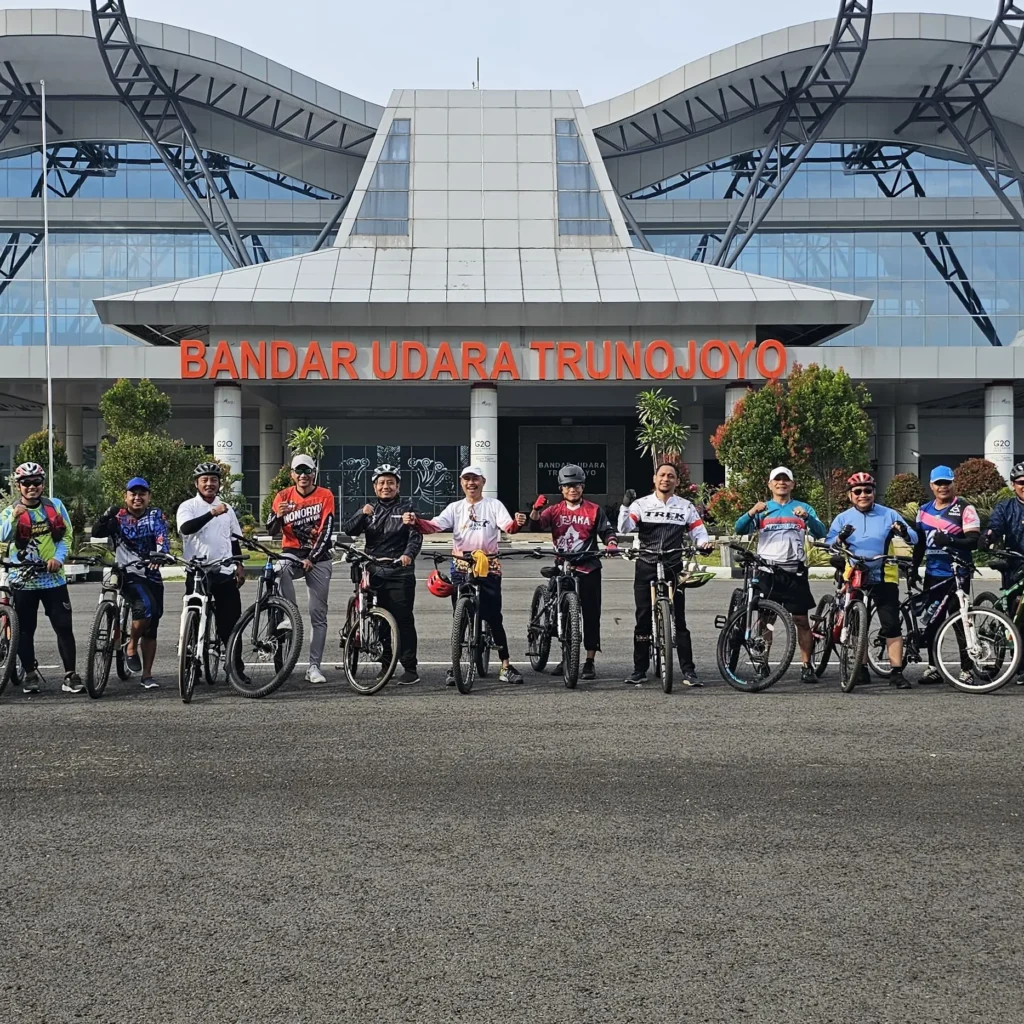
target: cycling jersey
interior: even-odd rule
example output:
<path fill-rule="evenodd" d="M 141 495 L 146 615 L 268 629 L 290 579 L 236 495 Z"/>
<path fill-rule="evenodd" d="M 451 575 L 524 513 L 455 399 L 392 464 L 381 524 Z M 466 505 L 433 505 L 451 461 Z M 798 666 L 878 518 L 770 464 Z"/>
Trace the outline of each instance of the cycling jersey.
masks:
<path fill-rule="evenodd" d="M 0 512 L 0 542 L 12 542 L 16 540 L 20 520 L 23 527 L 26 516 L 30 525 L 30 539 L 18 541 L 9 553 L 11 561 L 16 563 L 43 562 L 55 559 L 62 563 L 62 568 L 55 573 L 45 572 L 27 578 L 16 568 L 11 570 L 10 581 L 14 586 L 27 590 L 44 590 L 66 585 L 66 577 L 63 566 L 69 554 L 72 532 L 71 521 L 66 508 L 58 498 L 48 499 L 65 524 L 64 534 L 58 541 L 53 534 L 51 517 L 43 503 L 32 508 L 21 505 L 11 506 Z M 16 507 L 20 509 L 18 518 L 13 514 Z"/>
<path fill-rule="evenodd" d="M 114 543 L 115 560 L 118 565 L 125 565 L 158 553 L 169 553 L 168 526 L 163 512 L 157 508 L 149 508 L 139 517 L 133 516 L 126 508 L 114 509 L 112 515 L 105 514 L 99 517 L 94 524 L 92 532 L 93 539 L 107 539 Z M 137 569 L 128 571 L 131 575 L 144 576 L 153 582 L 162 583 L 161 571 L 146 568 L 143 572 Z"/>
<path fill-rule="evenodd" d="M 529 528 L 534 531 L 550 532 L 554 547 L 559 551 L 567 553 L 595 552 L 594 558 L 583 560 L 575 565 L 581 571 L 586 572 L 601 566 L 596 551 L 598 538 L 607 543 L 614 540 L 616 535 L 603 508 L 595 503 L 584 500 L 574 507 L 564 500 L 542 509 L 538 520 L 529 520 Z"/>
<path fill-rule="evenodd" d="M 241 552 L 235 539 L 243 534 L 234 509 L 229 508 L 227 512 L 217 516 L 211 516 L 211 509 L 220 503 L 220 499 L 209 502 L 201 494 L 196 494 L 179 505 L 176 514 L 177 527 L 182 534 L 183 554 L 185 560 L 204 559 L 208 562 L 230 557 Z M 199 529 L 189 533 L 184 532 L 182 528 L 196 520 L 204 523 Z M 234 574 L 234 566 L 221 566 L 218 572 L 224 575 Z"/>
<path fill-rule="evenodd" d="M 975 508 L 957 495 L 944 509 L 938 509 L 934 500 L 921 507 L 916 518 L 926 543 L 926 572 L 928 576 L 949 577 L 953 576 L 953 563 L 951 553 L 935 545 L 936 533 L 941 532 L 950 537 L 961 537 L 966 533 L 980 530 L 980 518 Z M 969 551 L 959 551 L 958 557 L 973 566 L 973 554 Z"/>
<path fill-rule="evenodd" d="M 268 532 L 273 536 L 282 535 L 282 549 L 315 562 L 330 558 L 335 509 L 334 495 L 325 487 L 316 487 L 308 495 L 302 495 L 295 485 L 282 490 L 275 496 L 267 523 Z"/>
<path fill-rule="evenodd" d="M 844 526 L 853 525 L 854 531 L 844 543 L 857 556 L 868 558 L 889 553 L 894 525 L 901 524 L 906 528 L 909 543 L 914 544 L 917 540 L 917 534 L 895 510 L 875 503 L 869 510 L 863 512 L 852 506 L 835 517 L 829 529 L 826 539 L 827 544 L 833 544 Z M 879 562 L 868 562 L 866 566 L 866 582 L 875 583 L 882 581 L 883 573 Z M 896 565 L 887 565 L 884 575 L 886 582 L 898 582 L 898 571 Z"/>
<path fill-rule="evenodd" d="M 656 494 L 652 493 L 637 500 L 628 507 L 621 506 L 618 527 L 618 533 L 638 532 L 641 558 L 647 553 L 687 547 L 691 544 L 698 545 L 706 543 L 710 538 L 696 507 L 690 501 L 672 494 L 664 503 Z"/>
<path fill-rule="evenodd" d="M 793 500 L 783 504 L 771 499 L 764 510 L 752 516 L 745 513 L 736 520 L 735 533 L 742 535 L 758 533 L 757 551 L 759 555 L 769 561 L 781 565 L 804 565 L 806 561 L 805 539 L 808 532 L 815 538 L 823 538 L 828 531 L 812 507 L 805 502 Z M 801 518 L 794 513 L 799 506 L 806 510 L 807 518 Z"/>
<path fill-rule="evenodd" d="M 404 555 L 414 560 L 421 550 L 422 536 L 420 532 L 404 525 L 402 521 L 403 513 L 415 510 L 412 502 L 405 498 L 397 496 L 389 500 L 375 499 L 369 502 L 373 512 L 366 514 L 361 508 L 342 525 L 342 530 L 353 537 L 365 533 L 365 552 L 376 557 L 397 559 Z M 412 572 L 411 567 L 403 571 Z"/>
<path fill-rule="evenodd" d="M 1024 555 L 1024 503 L 1014 496 L 998 503 L 993 510 L 985 535 L 994 546 L 1003 546 L 1007 549 Z"/>
<path fill-rule="evenodd" d="M 519 528 L 514 519 L 502 503 L 494 498 L 485 497 L 474 504 L 465 499 L 451 503 L 437 516 L 429 520 L 417 519 L 416 526 L 422 533 L 449 532 L 453 533 L 453 555 L 469 554 L 478 550 L 490 555 L 497 555 L 501 533 L 514 534 Z"/>

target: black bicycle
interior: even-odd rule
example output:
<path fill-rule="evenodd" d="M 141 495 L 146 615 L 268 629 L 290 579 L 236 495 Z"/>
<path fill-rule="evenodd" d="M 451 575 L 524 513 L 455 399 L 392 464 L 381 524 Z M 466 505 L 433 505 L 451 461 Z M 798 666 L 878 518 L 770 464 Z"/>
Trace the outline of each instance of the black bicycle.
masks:
<path fill-rule="evenodd" d="M 350 576 L 356 590 L 349 599 L 344 623 L 340 632 L 339 640 L 346 677 L 351 688 L 358 693 L 370 696 L 380 691 L 390 681 L 396 668 L 400 641 L 398 627 L 393 615 L 377 603 L 377 596 L 372 583 L 372 567 L 392 567 L 398 560 L 372 556 L 348 544 L 338 542 L 337 547 L 345 552 L 345 557 L 340 560 L 350 565 Z"/>
<path fill-rule="evenodd" d="M 569 553 L 551 549 L 538 549 L 538 554 L 555 558 L 555 565 L 541 568 L 540 574 L 548 581 L 535 589 L 531 603 L 527 632 L 527 654 L 534 671 L 541 672 L 547 664 L 552 643 L 556 639 L 561 647 L 562 675 L 566 688 L 575 688 L 579 677 L 582 640 L 582 611 L 578 588 L 579 563 L 595 558 L 595 551 Z"/>
<path fill-rule="evenodd" d="M 302 648 L 303 626 L 298 607 L 281 594 L 279 578 L 282 563 L 288 561 L 301 563 L 302 559 L 287 552 L 275 552 L 254 540 L 242 540 L 243 546 L 268 556 L 258 580 L 256 600 L 242 614 L 228 641 L 226 653 L 226 669 L 229 682 L 235 691 L 246 698 L 263 698 L 278 689 L 294 670 Z"/>
<path fill-rule="evenodd" d="M 744 571 L 744 585 L 733 592 L 727 615 L 716 617 L 715 624 L 721 630 L 716 649 L 717 664 L 721 675 L 729 685 L 738 690 L 749 692 L 763 692 L 784 676 L 792 661 L 796 648 L 796 630 L 791 614 L 781 605 L 764 597 L 761 591 L 781 569 L 746 547 L 729 544 Z"/>

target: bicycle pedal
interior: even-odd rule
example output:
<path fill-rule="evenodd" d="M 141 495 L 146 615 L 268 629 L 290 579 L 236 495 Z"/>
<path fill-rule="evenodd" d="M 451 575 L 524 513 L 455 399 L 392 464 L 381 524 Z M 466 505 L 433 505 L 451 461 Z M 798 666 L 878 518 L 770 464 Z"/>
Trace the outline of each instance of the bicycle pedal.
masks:
<path fill-rule="evenodd" d="M 727 615 L 716 615 L 714 620 L 714 624 L 715 628 L 719 629 L 723 629 L 727 622 Z"/>

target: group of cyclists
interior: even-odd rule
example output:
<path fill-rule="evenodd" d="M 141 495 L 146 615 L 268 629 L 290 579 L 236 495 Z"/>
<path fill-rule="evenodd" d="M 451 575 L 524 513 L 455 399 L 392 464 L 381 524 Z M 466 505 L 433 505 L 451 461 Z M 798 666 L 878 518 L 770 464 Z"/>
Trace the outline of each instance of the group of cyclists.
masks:
<path fill-rule="evenodd" d="M 488 625 L 501 665 L 499 680 L 518 685 L 524 677 L 512 663 L 502 610 L 500 540 L 524 530 L 549 534 L 557 554 L 572 555 L 582 621 L 582 680 L 596 679 L 595 659 L 601 648 L 601 558 L 620 554 L 617 535 L 635 533 L 633 665 L 625 683 L 643 686 L 651 663 L 652 585 L 661 568 L 667 578 L 685 580 L 687 555 L 710 552 L 713 544 L 696 505 L 676 493 L 680 476 L 669 460 L 656 467 L 651 494 L 625 493 L 615 525 L 602 507 L 584 497 L 586 474 L 580 466 L 564 465 L 558 475 L 560 502 L 539 495 L 528 513 L 510 513 L 500 500 L 485 495 L 486 478 L 480 466 L 468 465 L 459 476 L 464 497 L 424 519 L 402 493 L 400 468 L 384 463 L 372 472 L 374 499 L 338 523 L 333 492 L 318 484 L 315 459 L 299 453 L 290 460 L 291 485 L 274 496 L 266 528 L 292 557 L 280 563 L 281 593 L 294 603 L 296 579 L 305 580 L 311 629 L 306 681 L 322 684 L 335 530 L 364 538 L 365 552 L 374 557 L 375 601 L 393 616 L 399 632 L 400 685 L 419 683 L 415 613 L 415 564 L 425 534 L 451 533 L 450 573 L 434 570 L 426 580 L 430 593 L 453 600 L 472 573 L 477 579 L 481 619 Z M 814 605 L 808 574 L 808 539 L 841 544 L 865 566 L 865 579 L 892 670 L 889 685 L 906 689 L 897 569 L 886 557 L 896 536 L 913 547 L 912 579 L 925 570 L 924 586 L 936 599 L 973 571 L 973 551 L 991 544 L 1024 555 L 1024 461 L 1012 467 L 1013 496 L 997 505 L 983 537 L 978 510 L 954 492 L 954 472 L 946 465 L 930 471 L 931 501 L 922 506 L 912 527 L 899 512 L 878 503 L 875 478 L 862 471 L 847 480 L 849 506 L 826 527 L 812 506 L 794 497 L 796 479 L 789 467 L 775 467 L 766 482 L 770 497 L 756 503 L 734 523 L 737 535 L 756 535 L 764 597 L 785 608 L 796 626 L 803 683 L 819 680 L 811 664 L 814 642 L 809 614 Z M 0 513 L 0 543 L 7 543 L 24 693 L 38 693 L 41 684 L 33 644 L 40 604 L 56 633 L 65 693 L 82 693 L 65 569 L 72 540 L 70 517 L 62 501 L 46 496 L 43 466 L 30 461 L 15 468 L 17 500 Z M 139 476 L 127 481 L 123 503 L 108 508 L 93 524 L 92 538 L 112 545 L 133 619 L 126 649 L 127 666 L 147 689 L 158 686 L 153 674 L 159 624 L 164 610 L 164 587 L 160 569 L 170 549 L 167 517 L 152 503 L 148 481 Z M 209 580 L 218 638 L 225 644 L 241 615 L 241 528 L 233 508 L 222 500 L 222 465 L 208 460 L 194 467 L 195 494 L 177 508 L 175 518 L 186 561 L 228 561 Z M 673 587 L 673 632 L 682 685 L 701 687 L 686 619 L 686 584 Z M 939 672 L 930 664 L 920 683 L 939 682 Z M 453 670 L 448 669 L 446 684 L 455 685 Z"/>

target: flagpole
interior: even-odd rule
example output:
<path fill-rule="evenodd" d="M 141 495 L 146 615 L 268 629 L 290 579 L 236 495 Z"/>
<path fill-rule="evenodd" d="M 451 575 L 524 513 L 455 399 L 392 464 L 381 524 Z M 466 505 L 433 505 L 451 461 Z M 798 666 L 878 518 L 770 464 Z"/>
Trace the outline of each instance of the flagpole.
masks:
<path fill-rule="evenodd" d="M 53 470 L 54 425 L 53 420 L 53 385 L 51 369 L 51 315 L 49 257 L 48 188 L 47 126 L 45 81 L 40 79 L 41 109 L 42 188 L 44 288 L 44 320 L 46 367 L 48 440 L 48 475 L 49 495 L 52 499 L 54 493 Z"/>

